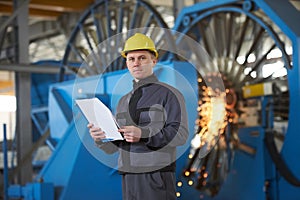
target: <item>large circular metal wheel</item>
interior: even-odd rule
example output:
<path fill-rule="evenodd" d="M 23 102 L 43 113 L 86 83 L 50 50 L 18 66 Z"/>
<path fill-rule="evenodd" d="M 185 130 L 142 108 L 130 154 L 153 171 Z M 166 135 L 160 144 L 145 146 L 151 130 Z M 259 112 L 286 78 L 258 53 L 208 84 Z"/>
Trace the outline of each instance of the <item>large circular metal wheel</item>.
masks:
<path fill-rule="evenodd" d="M 119 70 L 125 68 L 125 62 L 120 56 L 120 52 L 124 41 L 132 34 L 131 30 L 138 28 L 143 28 L 143 33 L 149 35 L 156 43 L 157 48 L 167 43 L 168 35 L 158 32 L 152 33 L 154 27 L 168 28 L 168 27 L 158 12 L 149 4 L 141 0 L 134 1 L 124 0 L 104 0 L 96 3 L 89 8 L 81 17 L 78 23 L 74 29 L 68 42 L 67 47 L 62 62 L 60 74 L 60 81 L 64 81 L 64 76 L 67 72 L 82 77 L 90 76 L 109 71 Z M 128 33 L 118 35 L 117 40 L 110 41 L 109 38 L 120 33 Z M 107 63 L 107 60 L 111 60 L 111 56 L 117 59 L 112 63 Z M 81 64 L 87 60 L 87 57 L 90 57 L 90 62 L 83 65 Z M 107 43 L 100 49 L 98 45 L 103 42 Z M 160 55 L 161 59 L 164 56 Z"/>
<path fill-rule="evenodd" d="M 273 88 L 272 94 L 273 100 L 274 119 L 280 122 L 288 123 L 289 109 L 289 88 L 287 78 L 287 69 L 292 69 L 291 60 L 291 54 L 286 53 L 292 45 L 290 41 L 270 19 L 265 13 L 249 1 L 222 5 L 203 7 L 198 6 L 198 12 L 195 5 L 192 9 L 186 9 L 182 16 L 180 23 L 177 23 L 175 30 L 185 34 L 195 40 L 202 45 L 207 52 L 212 61 L 210 65 L 204 62 L 199 65 L 198 70 L 199 106 L 198 108 L 199 116 L 196 122 L 195 138 L 192 140 L 190 157 L 184 176 L 195 180 L 198 189 L 206 192 L 212 196 L 216 195 L 225 179 L 227 174 L 233 145 L 239 143 L 237 135 L 238 130 L 241 125 L 240 120 L 244 111 L 242 106 L 250 102 L 244 98 L 242 88 L 247 85 L 251 85 L 261 83 L 271 83 Z M 217 87 L 211 88 L 202 80 L 216 80 L 221 77 L 225 87 L 226 97 L 224 105 L 226 109 L 222 123 L 221 128 L 216 131 L 209 131 L 214 129 L 212 119 L 208 119 L 206 111 L 208 107 L 213 108 L 211 105 L 216 96 L 222 96 Z M 203 55 L 191 50 L 188 44 L 182 44 L 179 37 L 176 46 L 186 47 L 182 49 L 184 55 L 190 55 L 190 60 L 203 60 Z M 204 148 L 206 153 L 202 152 Z"/>

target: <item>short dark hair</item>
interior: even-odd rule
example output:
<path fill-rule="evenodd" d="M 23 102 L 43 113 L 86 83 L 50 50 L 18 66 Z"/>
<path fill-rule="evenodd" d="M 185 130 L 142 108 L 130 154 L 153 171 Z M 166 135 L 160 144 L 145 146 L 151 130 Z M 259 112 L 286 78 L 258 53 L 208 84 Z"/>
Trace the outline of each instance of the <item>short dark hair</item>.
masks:
<path fill-rule="evenodd" d="M 153 55 L 155 57 L 156 57 L 156 53 L 155 52 L 148 49 L 138 49 L 134 50 L 125 52 L 126 57 L 129 52 L 140 51 L 147 51 Z"/>

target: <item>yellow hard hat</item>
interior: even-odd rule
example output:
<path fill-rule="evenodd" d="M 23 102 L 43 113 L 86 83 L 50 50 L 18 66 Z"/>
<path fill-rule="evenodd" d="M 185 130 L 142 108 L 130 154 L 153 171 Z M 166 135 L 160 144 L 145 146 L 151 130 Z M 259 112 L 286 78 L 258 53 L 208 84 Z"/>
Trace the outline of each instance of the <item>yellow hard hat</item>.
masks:
<path fill-rule="evenodd" d="M 158 53 L 155 47 L 155 45 L 152 39 L 145 35 L 140 33 L 136 33 L 136 34 L 130 37 L 125 43 L 124 48 L 121 53 L 121 55 L 125 58 L 126 58 L 126 54 L 131 51 L 140 50 L 148 50 L 154 53 L 154 54 L 156 58 L 158 57 Z"/>

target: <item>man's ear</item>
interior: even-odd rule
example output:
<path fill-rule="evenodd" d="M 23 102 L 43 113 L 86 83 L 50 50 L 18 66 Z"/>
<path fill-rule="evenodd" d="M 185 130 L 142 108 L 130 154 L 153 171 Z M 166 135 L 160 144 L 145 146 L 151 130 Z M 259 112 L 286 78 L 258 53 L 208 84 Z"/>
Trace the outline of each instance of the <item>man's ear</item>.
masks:
<path fill-rule="evenodd" d="M 157 61 L 159 61 L 155 58 L 153 58 L 153 63 L 156 64 L 157 64 Z"/>

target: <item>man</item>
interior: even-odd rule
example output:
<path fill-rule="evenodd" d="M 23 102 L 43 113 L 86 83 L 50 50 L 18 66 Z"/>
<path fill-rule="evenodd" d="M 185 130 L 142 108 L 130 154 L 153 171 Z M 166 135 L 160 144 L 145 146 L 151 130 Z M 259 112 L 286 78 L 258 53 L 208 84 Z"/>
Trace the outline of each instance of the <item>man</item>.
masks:
<path fill-rule="evenodd" d="M 183 96 L 178 90 L 164 83 L 159 82 L 157 78 L 153 73 L 153 69 L 157 62 L 158 53 L 152 40 L 144 34 L 137 33 L 126 41 L 124 48 L 121 54 L 126 60 L 126 64 L 129 71 L 133 78 L 133 90 L 121 98 L 118 104 L 116 118 L 121 127 L 119 130 L 124 136 L 124 140 L 109 142 L 101 142 L 105 137 L 105 132 L 98 127 L 94 127 L 93 124 L 88 124 L 89 131 L 91 136 L 99 147 L 108 153 L 113 153 L 119 150 L 120 154 L 118 163 L 119 167 L 119 171 L 122 176 L 122 194 L 123 200 L 151 200 L 155 199 L 160 200 L 169 200 L 176 199 L 175 173 L 176 147 L 185 143 L 188 137 L 187 116 Z"/>

